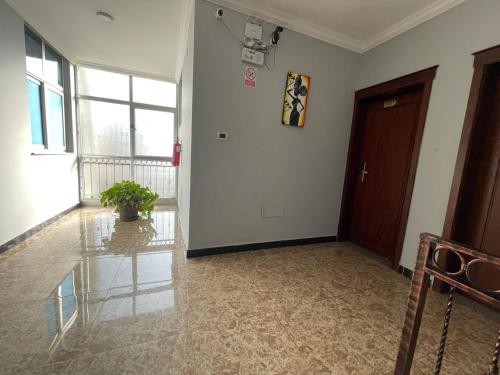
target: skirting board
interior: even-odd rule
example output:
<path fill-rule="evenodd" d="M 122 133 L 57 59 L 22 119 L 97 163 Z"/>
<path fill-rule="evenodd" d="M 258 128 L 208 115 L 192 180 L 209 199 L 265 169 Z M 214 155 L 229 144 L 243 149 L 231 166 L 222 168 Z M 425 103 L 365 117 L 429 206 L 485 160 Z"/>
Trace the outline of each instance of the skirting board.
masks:
<path fill-rule="evenodd" d="M 399 273 L 406 277 L 410 279 L 412 279 L 413 275 L 413 271 L 401 265 L 398 268 L 398 273 Z"/>
<path fill-rule="evenodd" d="M 53 223 L 69 213 L 80 206 L 79 202 L 78 204 L 74 205 L 60 213 L 51 218 L 39 224 L 18 236 L 11 240 L 1 245 L 0 246 L 0 255 L 6 251 L 17 244 L 25 240 L 38 232 L 47 226 Z"/>
<path fill-rule="evenodd" d="M 247 251 L 269 249 L 282 247 L 306 245 L 329 242 L 336 242 L 336 236 L 325 236 L 323 237 L 319 237 L 299 239 L 275 241 L 269 242 L 256 243 L 228 246 L 188 250 L 186 252 L 187 258 L 191 258 L 205 256 L 220 254 L 224 254 Z"/>

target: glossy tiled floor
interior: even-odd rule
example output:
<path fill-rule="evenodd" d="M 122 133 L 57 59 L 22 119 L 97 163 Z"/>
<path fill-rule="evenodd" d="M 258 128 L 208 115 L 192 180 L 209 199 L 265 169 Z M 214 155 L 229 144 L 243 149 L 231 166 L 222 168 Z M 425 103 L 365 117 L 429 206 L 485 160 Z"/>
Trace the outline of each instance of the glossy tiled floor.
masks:
<path fill-rule="evenodd" d="M 129 223 L 116 221 L 111 212 L 103 209 L 89 208 L 77 210 L 0 256 L 0 373 L 6 374 L 392 374 L 404 314 L 409 281 L 354 247 L 337 243 L 242 253 L 186 260 L 175 209 L 164 208 L 154 212 L 151 220 Z M 443 374 L 480 374 L 490 357 L 500 321 L 494 314 L 460 299 L 453 313 L 447 354 Z M 445 297 L 433 293 L 429 296 L 413 374 L 431 374 L 439 336 Z"/>

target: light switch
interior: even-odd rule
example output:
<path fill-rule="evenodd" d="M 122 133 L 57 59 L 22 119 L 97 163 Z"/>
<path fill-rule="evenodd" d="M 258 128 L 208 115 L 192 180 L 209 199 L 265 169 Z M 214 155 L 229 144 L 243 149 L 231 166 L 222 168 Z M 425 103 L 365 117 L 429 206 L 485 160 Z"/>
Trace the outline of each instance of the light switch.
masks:
<path fill-rule="evenodd" d="M 225 132 L 218 131 L 217 134 L 217 139 L 220 140 L 227 141 L 228 139 L 228 134 L 229 133 Z"/>

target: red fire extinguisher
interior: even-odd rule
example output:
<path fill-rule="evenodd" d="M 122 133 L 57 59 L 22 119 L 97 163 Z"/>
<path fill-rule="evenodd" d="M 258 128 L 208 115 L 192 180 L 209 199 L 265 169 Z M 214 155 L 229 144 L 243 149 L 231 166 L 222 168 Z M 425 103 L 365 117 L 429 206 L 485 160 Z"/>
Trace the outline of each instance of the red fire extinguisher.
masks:
<path fill-rule="evenodd" d="M 172 165 L 175 166 L 179 166 L 180 162 L 181 148 L 181 144 L 178 138 L 177 140 L 174 144 L 173 149 L 173 154 Z"/>

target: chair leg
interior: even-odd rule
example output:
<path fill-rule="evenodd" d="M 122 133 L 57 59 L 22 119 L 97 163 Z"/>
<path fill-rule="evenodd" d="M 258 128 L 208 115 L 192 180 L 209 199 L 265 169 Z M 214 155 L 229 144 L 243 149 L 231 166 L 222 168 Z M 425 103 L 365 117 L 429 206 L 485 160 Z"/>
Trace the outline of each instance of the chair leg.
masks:
<path fill-rule="evenodd" d="M 440 344 L 435 368 L 434 375 L 439 375 L 441 370 L 444 353 L 448 332 L 449 324 L 451 316 L 451 312 L 452 310 L 454 297 L 455 287 L 452 286 L 450 289 L 445 315 Z"/>
<path fill-rule="evenodd" d="M 500 330 L 499 328 L 498 335 L 498 336 L 494 351 L 492 360 L 489 366 L 489 372 L 484 375 L 499 375 L 499 366 L 498 368 L 500 353 Z"/>

